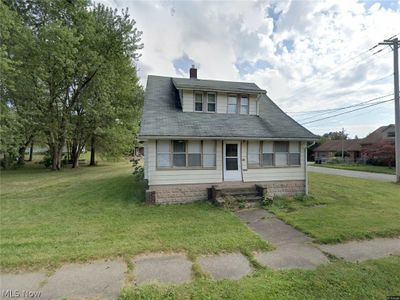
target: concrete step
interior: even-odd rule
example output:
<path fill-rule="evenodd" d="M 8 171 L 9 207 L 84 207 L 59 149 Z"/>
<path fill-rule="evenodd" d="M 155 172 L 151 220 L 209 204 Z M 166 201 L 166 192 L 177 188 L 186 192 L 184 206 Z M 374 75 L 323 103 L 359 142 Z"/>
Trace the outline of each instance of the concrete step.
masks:
<path fill-rule="evenodd" d="M 227 191 L 223 190 L 222 193 L 223 195 L 238 196 L 257 196 L 258 194 L 259 193 L 255 190 L 237 190 Z"/>

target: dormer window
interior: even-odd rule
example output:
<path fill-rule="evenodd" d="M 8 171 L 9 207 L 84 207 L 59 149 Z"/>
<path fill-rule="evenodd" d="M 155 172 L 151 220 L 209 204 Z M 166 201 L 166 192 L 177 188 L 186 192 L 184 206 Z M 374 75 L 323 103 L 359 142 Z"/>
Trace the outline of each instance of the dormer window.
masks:
<path fill-rule="evenodd" d="M 242 94 L 240 102 L 240 114 L 249 114 L 249 97 L 247 96 L 243 96 Z"/>
<path fill-rule="evenodd" d="M 202 112 L 203 110 L 203 94 L 201 93 L 195 93 L 195 111 L 198 112 Z"/>
<path fill-rule="evenodd" d="M 237 96 L 235 95 L 231 95 L 229 96 L 228 97 L 228 102 L 227 113 L 237 114 Z"/>
<path fill-rule="evenodd" d="M 208 93 L 207 98 L 208 96 L 207 101 L 207 108 L 208 112 L 215 112 L 216 110 L 216 94 L 212 93 Z"/>

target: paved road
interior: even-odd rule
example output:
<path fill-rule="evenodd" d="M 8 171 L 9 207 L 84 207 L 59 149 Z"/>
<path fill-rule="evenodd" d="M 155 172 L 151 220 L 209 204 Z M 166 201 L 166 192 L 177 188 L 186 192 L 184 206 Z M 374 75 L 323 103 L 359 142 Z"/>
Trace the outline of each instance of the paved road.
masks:
<path fill-rule="evenodd" d="M 311 172 L 336 175 L 352 177 L 359 178 L 375 180 L 390 182 L 394 182 L 396 180 L 396 176 L 392 175 L 377 173 L 366 172 L 358 171 L 346 170 L 330 168 L 321 167 L 307 166 L 307 171 Z"/>

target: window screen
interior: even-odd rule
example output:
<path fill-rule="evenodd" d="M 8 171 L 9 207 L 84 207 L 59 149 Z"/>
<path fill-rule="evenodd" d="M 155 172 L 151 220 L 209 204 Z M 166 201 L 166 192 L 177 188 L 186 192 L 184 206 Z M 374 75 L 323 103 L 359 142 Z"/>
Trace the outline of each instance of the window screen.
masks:
<path fill-rule="evenodd" d="M 230 113 L 237 113 L 237 97 L 235 96 L 228 96 L 228 107 L 227 112 Z"/>
<path fill-rule="evenodd" d="M 189 141 L 188 144 L 188 166 L 191 167 L 201 167 L 201 141 Z"/>
<path fill-rule="evenodd" d="M 249 112 L 249 100 L 248 96 L 243 96 L 241 97 L 240 106 L 240 113 L 243 114 L 248 114 Z"/>
<path fill-rule="evenodd" d="M 184 141 L 173 141 L 173 166 L 176 167 L 186 167 L 186 142 Z"/>
<path fill-rule="evenodd" d="M 170 141 L 166 141 L 160 140 L 158 141 L 157 142 L 157 165 L 162 168 L 165 167 L 171 167 L 170 154 Z"/>
<path fill-rule="evenodd" d="M 200 93 L 196 93 L 195 96 L 195 111 L 203 111 L 203 95 Z"/>
<path fill-rule="evenodd" d="M 253 166 L 259 166 L 260 164 L 260 142 L 256 141 L 249 141 L 248 144 L 248 164 L 250 167 Z"/>
<path fill-rule="evenodd" d="M 216 94 L 208 94 L 208 101 L 207 108 L 209 112 L 215 112 L 216 110 Z"/>

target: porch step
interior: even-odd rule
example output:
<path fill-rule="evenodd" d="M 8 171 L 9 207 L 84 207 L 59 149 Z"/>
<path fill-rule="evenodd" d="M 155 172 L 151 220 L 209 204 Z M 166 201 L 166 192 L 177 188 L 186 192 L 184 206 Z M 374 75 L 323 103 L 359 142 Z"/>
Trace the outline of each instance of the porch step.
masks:
<path fill-rule="evenodd" d="M 250 187 L 244 187 L 240 186 L 236 187 L 228 187 L 214 186 L 215 191 L 219 192 L 214 194 L 217 195 L 216 199 L 213 199 L 216 205 L 221 206 L 225 206 L 227 198 L 228 197 L 234 198 L 234 202 L 237 204 L 233 204 L 235 206 L 243 207 L 247 208 L 259 206 L 262 201 L 262 198 L 255 185 Z M 229 201 L 228 204 L 232 206 L 232 201 Z"/>

